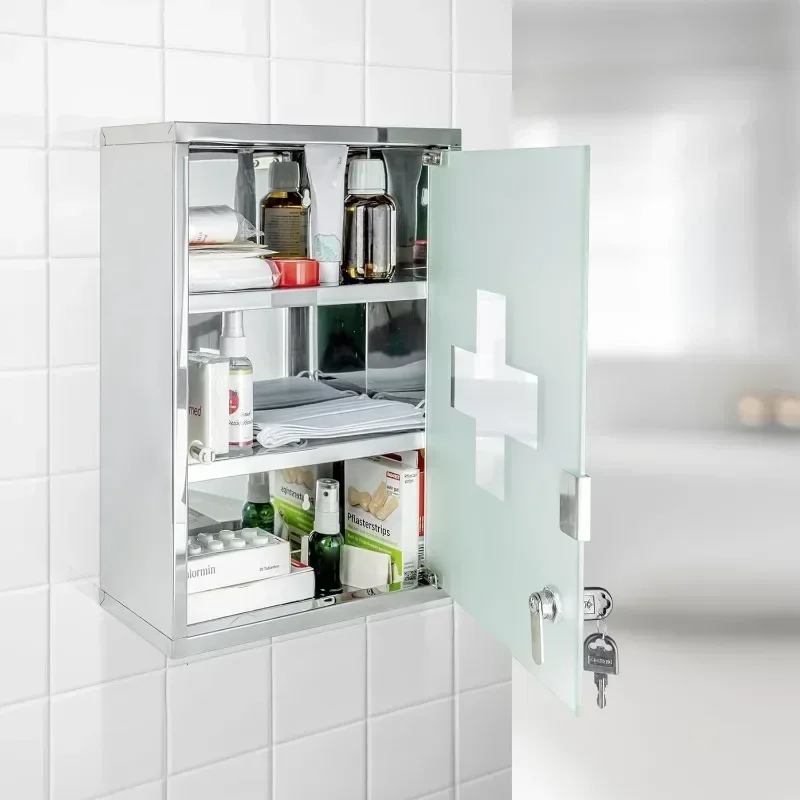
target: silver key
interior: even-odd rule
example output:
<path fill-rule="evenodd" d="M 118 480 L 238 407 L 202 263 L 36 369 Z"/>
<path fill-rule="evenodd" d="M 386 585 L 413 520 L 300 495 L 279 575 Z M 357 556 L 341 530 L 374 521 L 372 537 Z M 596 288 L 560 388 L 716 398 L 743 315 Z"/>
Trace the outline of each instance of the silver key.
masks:
<path fill-rule="evenodd" d="M 609 675 L 617 675 L 619 671 L 619 653 L 617 645 L 613 638 L 600 632 L 589 635 L 584 641 L 584 670 L 594 674 L 594 681 L 598 691 L 597 704 L 599 708 L 606 708 L 606 698 L 605 694 Z"/>
<path fill-rule="evenodd" d="M 608 676 L 603 673 L 594 673 L 594 682 L 597 688 L 597 704 L 600 709 L 604 709 L 606 706 L 606 696 L 605 694 L 608 681 Z"/>

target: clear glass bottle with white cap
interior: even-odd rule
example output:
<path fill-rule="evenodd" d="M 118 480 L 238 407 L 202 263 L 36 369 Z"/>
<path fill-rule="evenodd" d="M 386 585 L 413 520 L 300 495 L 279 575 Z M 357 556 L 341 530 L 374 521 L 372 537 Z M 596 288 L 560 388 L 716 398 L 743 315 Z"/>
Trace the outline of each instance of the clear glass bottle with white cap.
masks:
<path fill-rule="evenodd" d="M 264 473 L 254 473 L 249 476 L 248 483 L 247 501 L 244 505 L 242 511 L 242 520 L 244 528 L 258 528 L 274 534 L 274 508 L 271 502 L 271 497 L 269 487 L 269 473 Z"/>
<path fill-rule="evenodd" d="M 229 452 L 233 455 L 246 455 L 251 453 L 254 442 L 253 419 L 253 370 L 252 363 L 246 355 L 246 340 L 243 329 L 243 311 L 238 311 L 223 312 L 222 334 L 220 338 L 220 354 L 230 359 L 229 386 Z"/>
<path fill-rule="evenodd" d="M 307 257 L 308 208 L 299 190 L 300 175 L 298 162 L 292 161 L 274 161 L 270 166 L 270 192 L 261 200 L 260 213 L 261 228 L 264 234 L 264 244 L 279 255 L 285 257 Z"/>
<path fill-rule="evenodd" d="M 392 278 L 396 264 L 396 203 L 386 192 L 386 171 L 383 161 L 378 158 L 353 158 L 348 166 L 348 195 L 345 201 L 345 213 L 343 271 L 346 279 L 354 281 L 384 281 Z"/>
<path fill-rule="evenodd" d="M 344 540 L 340 530 L 339 505 L 339 482 L 333 479 L 323 478 L 317 480 L 314 528 L 309 538 L 309 565 L 314 569 L 316 585 L 315 596 L 322 597 L 340 594 L 343 589 L 340 570 L 341 556 Z"/>

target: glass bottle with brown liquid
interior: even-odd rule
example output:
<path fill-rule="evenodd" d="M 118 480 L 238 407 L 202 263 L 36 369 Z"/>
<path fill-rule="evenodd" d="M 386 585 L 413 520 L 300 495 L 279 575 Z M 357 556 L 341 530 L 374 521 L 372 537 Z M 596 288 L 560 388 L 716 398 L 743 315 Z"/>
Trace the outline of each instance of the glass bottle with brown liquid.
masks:
<path fill-rule="evenodd" d="M 270 184 L 272 188 L 261 202 L 260 211 L 261 230 L 264 234 L 264 244 L 278 255 L 284 257 L 298 257 L 305 258 L 307 254 L 307 236 L 308 210 L 299 191 L 299 164 L 293 161 L 275 161 L 270 166 Z"/>
<path fill-rule="evenodd" d="M 384 281 L 392 278 L 396 264 L 396 206 L 394 201 L 386 192 L 386 171 L 381 159 L 355 158 L 350 162 L 348 174 L 348 195 L 345 201 L 345 220 L 343 269 L 345 278 L 354 281 Z"/>

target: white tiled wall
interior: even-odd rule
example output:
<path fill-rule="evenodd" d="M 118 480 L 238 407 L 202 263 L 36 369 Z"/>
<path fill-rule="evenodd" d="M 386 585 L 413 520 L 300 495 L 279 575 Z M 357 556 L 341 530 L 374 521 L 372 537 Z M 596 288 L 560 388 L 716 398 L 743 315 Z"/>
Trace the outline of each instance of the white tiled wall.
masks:
<path fill-rule="evenodd" d="M 98 564 L 99 126 L 172 119 L 463 127 L 465 148 L 506 146 L 511 112 L 511 0 L 18 0 L 2 0 L 0 7 L 0 535 L 0 797 L 21 800 L 296 800 L 309 797 L 385 800 L 509 798 L 509 660 L 469 618 L 447 604 L 402 616 L 375 619 L 183 664 L 169 663 L 98 607 L 95 586 Z"/>

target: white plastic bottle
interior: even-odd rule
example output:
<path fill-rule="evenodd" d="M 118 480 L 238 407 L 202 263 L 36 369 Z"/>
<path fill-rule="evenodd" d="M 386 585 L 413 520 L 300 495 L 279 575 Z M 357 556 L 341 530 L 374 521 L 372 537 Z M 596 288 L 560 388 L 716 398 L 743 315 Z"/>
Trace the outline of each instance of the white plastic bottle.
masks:
<path fill-rule="evenodd" d="M 233 311 L 223 313 L 223 325 L 220 343 L 220 354 L 230 359 L 229 406 L 229 449 L 232 454 L 241 454 L 251 451 L 254 442 L 253 429 L 253 370 L 251 361 L 246 357 L 246 341 L 243 330 L 243 311 Z"/>

